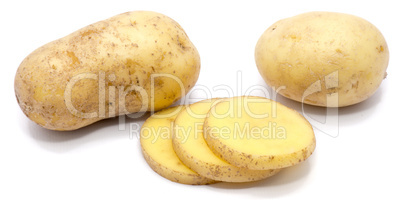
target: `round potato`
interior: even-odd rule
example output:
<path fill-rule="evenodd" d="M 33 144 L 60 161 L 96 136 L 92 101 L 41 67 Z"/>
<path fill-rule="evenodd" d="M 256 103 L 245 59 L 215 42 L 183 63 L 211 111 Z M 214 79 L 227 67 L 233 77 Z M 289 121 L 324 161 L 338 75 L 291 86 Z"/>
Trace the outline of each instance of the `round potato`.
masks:
<path fill-rule="evenodd" d="M 364 101 L 374 93 L 386 76 L 386 70 L 389 58 L 388 46 L 383 36 L 376 27 L 364 19 L 347 14 L 328 12 L 310 12 L 278 21 L 267 29 L 259 39 L 255 49 L 255 59 L 257 67 L 265 82 L 282 95 L 293 100 L 317 106 L 334 107 L 339 107 L 351 105 Z"/>
<path fill-rule="evenodd" d="M 34 51 L 23 60 L 17 71 L 15 79 L 15 92 L 19 105 L 27 117 L 41 126 L 53 130 L 74 130 L 103 119 L 119 115 L 161 109 L 169 106 L 187 93 L 196 83 L 200 69 L 200 60 L 199 53 L 179 24 L 167 16 L 158 13 L 147 11 L 135 11 L 121 14 L 93 24 L 78 30 L 65 37 L 46 44 Z"/>

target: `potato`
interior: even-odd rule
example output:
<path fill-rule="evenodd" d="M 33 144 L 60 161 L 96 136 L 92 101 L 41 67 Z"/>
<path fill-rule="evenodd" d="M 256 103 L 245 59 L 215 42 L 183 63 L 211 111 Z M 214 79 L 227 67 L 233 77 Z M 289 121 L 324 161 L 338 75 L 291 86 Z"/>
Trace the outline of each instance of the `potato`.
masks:
<path fill-rule="evenodd" d="M 146 120 L 141 129 L 141 133 L 140 140 L 143 154 L 145 159 L 152 169 L 160 175 L 172 181 L 185 184 L 197 185 L 214 183 L 215 181 L 201 176 L 187 167 L 180 161 L 172 147 L 172 136 L 173 129 L 172 129 L 175 118 L 183 107 L 184 106 L 178 106 L 166 109 L 165 109 L 154 114 Z"/>
<path fill-rule="evenodd" d="M 259 39 L 255 49 L 255 59 L 258 70 L 266 83 L 285 97 L 308 104 L 327 107 L 339 107 L 351 105 L 364 101 L 373 94 L 386 76 L 386 70 L 389 58 L 388 46 L 383 36 L 376 27 L 364 19 L 347 14 L 328 12 L 310 12 L 278 21 L 268 28 Z"/>
<path fill-rule="evenodd" d="M 28 118 L 47 129 L 58 130 L 74 130 L 106 118 L 124 114 L 157 110 L 167 107 L 185 95 L 195 84 L 198 78 L 200 67 L 200 57 L 195 47 L 179 24 L 167 16 L 158 13 L 147 11 L 135 11 L 121 14 L 93 24 L 78 30 L 65 37 L 49 43 L 35 50 L 22 61 L 15 76 L 15 92 L 19 105 Z"/>
<path fill-rule="evenodd" d="M 251 170 L 234 166 L 221 159 L 213 153 L 206 143 L 203 136 L 203 126 L 206 115 L 212 106 L 217 103 L 220 99 L 210 99 L 189 105 L 189 106 L 180 112 L 175 121 L 174 128 L 173 147 L 177 155 L 183 163 L 187 165 L 191 169 L 203 176 L 216 180 L 230 182 L 244 182 L 260 180 L 278 173 L 281 169 L 269 170 Z"/>
<path fill-rule="evenodd" d="M 257 170 L 262 170 L 283 168 L 295 165 L 307 159 L 314 151 L 316 144 L 315 136 L 312 127 L 308 121 L 296 111 L 281 104 L 265 98 L 259 97 L 236 97 L 222 101 L 212 107 L 207 116 L 204 125 L 205 131 L 204 135 L 206 142 L 213 152 L 221 158 L 235 166 L 240 167 Z"/>

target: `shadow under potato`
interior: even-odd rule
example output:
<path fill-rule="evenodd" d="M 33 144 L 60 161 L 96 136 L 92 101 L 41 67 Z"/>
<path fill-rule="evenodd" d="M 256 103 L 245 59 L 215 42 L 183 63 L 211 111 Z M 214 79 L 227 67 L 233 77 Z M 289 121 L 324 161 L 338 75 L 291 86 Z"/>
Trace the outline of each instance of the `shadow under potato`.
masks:
<path fill-rule="evenodd" d="M 279 94 L 276 97 L 276 101 L 281 103 L 288 107 L 294 109 L 303 115 L 311 124 L 315 130 L 319 130 L 324 133 L 332 137 L 337 137 L 342 126 L 350 126 L 358 123 L 362 121 L 362 119 L 366 119 L 370 116 L 375 112 L 376 108 L 381 101 L 383 94 L 383 87 L 380 87 L 373 95 L 366 100 L 362 102 L 349 106 L 337 108 L 329 108 L 304 104 L 287 98 Z"/>
<path fill-rule="evenodd" d="M 236 183 L 219 182 L 219 183 L 208 185 L 209 189 L 217 190 L 222 190 L 222 189 L 233 192 L 238 192 L 246 194 L 249 194 L 259 197 L 278 197 L 289 194 L 289 193 L 297 190 L 306 181 L 311 169 L 310 161 L 314 160 L 315 154 L 313 154 L 309 159 L 295 166 L 285 168 L 275 175 L 266 179 L 252 182 Z M 241 190 L 247 190 L 247 192 L 245 193 Z"/>
<path fill-rule="evenodd" d="M 27 119 L 28 125 L 28 132 L 32 138 L 36 140 L 41 147 L 54 152 L 66 152 L 76 148 L 85 144 L 85 143 L 98 142 L 102 140 L 110 140 L 122 138 L 131 139 L 140 139 L 138 138 L 134 138 L 136 134 L 130 135 L 132 130 L 132 124 L 136 124 L 138 132 L 143 123 L 150 116 L 149 112 L 138 118 L 131 118 L 125 115 L 106 119 L 96 122 L 88 126 L 72 131 L 59 131 L 49 130 L 42 127 Z"/>

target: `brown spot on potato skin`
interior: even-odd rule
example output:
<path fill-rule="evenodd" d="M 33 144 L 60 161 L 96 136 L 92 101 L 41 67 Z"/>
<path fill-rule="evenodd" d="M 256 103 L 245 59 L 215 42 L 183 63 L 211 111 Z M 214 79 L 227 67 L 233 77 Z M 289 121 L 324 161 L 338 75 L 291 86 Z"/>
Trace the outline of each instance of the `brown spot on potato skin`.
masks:
<path fill-rule="evenodd" d="M 385 52 L 384 51 L 384 47 L 382 45 L 376 48 L 378 52 L 379 53 Z"/>
<path fill-rule="evenodd" d="M 90 29 L 89 30 L 83 31 L 81 34 L 81 38 L 83 38 L 87 36 L 89 36 L 95 33 L 95 34 L 99 32 L 98 31 Z"/>
<path fill-rule="evenodd" d="M 128 58 L 128 60 L 127 58 L 125 62 L 125 66 L 128 70 L 129 68 L 130 74 L 134 74 L 137 68 L 141 68 L 142 67 L 138 62 L 133 60 L 133 59 Z"/>
<path fill-rule="evenodd" d="M 75 54 L 75 53 L 70 51 L 66 51 L 67 55 L 71 60 L 72 64 L 71 62 L 71 65 L 75 65 L 80 63 L 79 59 L 78 58 Z"/>

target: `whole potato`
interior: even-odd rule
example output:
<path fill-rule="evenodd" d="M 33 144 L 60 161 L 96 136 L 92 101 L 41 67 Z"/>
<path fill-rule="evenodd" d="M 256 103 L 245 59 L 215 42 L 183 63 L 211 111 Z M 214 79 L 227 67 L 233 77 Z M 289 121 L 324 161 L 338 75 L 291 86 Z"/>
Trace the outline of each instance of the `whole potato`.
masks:
<path fill-rule="evenodd" d="M 278 21 L 267 29 L 260 38 L 255 49 L 255 58 L 258 69 L 267 84 L 274 88 L 279 94 L 294 100 L 312 105 L 330 107 L 339 107 L 351 105 L 364 101 L 374 93 L 386 76 L 386 70 L 389 58 L 388 46 L 383 36 L 376 27 L 364 19 L 347 14 L 328 12 L 309 12 Z"/>
<path fill-rule="evenodd" d="M 19 105 L 28 118 L 47 129 L 58 130 L 72 130 L 80 128 L 105 118 L 112 117 L 123 114 L 153 110 L 157 110 L 167 107 L 185 95 L 196 83 L 200 69 L 200 58 L 197 50 L 179 24 L 167 16 L 158 13 L 147 11 L 135 11 L 121 14 L 85 27 L 67 36 L 40 47 L 25 58 L 19 67 L 15 79 L 15 92 Z"/>

